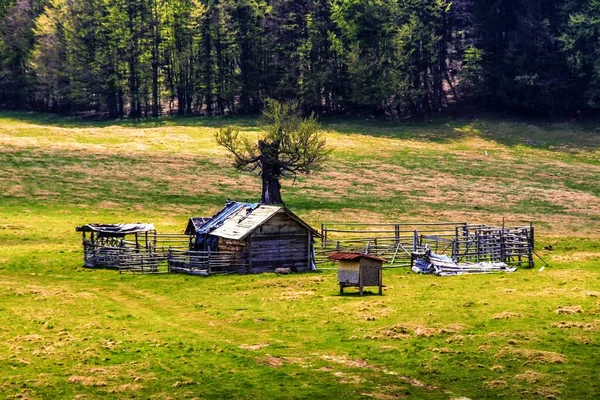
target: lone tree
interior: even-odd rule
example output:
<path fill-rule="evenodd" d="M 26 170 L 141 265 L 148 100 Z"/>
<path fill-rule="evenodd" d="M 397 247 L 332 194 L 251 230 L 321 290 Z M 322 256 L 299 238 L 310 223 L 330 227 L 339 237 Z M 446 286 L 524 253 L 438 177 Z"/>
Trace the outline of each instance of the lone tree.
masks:
<path fill-rule="evenodd" d="M 230 126 L 219 130 L 215 135 L 217 143 L 233 153 L 235 168 L 246 171 L 259 171 L 262 178 L 262 189 L 261 204 L 282 204 L 280 179 L 284 177 L 296 177 L 299 173 L 308 174 L 327 158 L 329 152 L 326 148 L 326 142 L 314 115 L 304 119 L 300 115 L 299 104 L 294 101 L 281 102 L 270 99 L 266 103 L 260 122 L 260 126 L 264 132 L 256 143 L 245 137 L 241 136 L 239 130 Z"/>

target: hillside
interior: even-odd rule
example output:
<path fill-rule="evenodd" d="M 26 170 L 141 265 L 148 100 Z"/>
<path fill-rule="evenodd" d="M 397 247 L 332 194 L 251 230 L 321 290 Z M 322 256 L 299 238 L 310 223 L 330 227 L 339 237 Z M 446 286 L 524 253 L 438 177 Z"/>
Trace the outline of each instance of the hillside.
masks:
<path fill-rule="evenodd" d="M 100 396 L 169 398 L 204 397 L 269 398 L 312 397 L 347 398 L 460 398 L 592 398 L 600 395 L 596 380 L 600 297 L 600 129 L 573 123 L 531 123 L 487 118 L 467 120 L 398 123 L 358 120 L 329 120 L 322 122 L 333 154 L 322 170 L 310 176 L 283 182 L 283 196 L 289 208 L 315 226 L 323 222 L 461 221 L 496 224 L 535 223 L 538 253 L 552 265 L 545 269 L 518 270 L 515 274 L 443 278 L 413 275 L 402 269 L 384 271 L 385 296 L 339 296 L 333 271 L 291 276 L 215 276 L 207 279 L 177 275 L 142 276 L 82 268 L 80 237 L 73 227 L 88 222 L 153 222 L 162 232 L 182 232 L 190 215 L 212 215 L 228 199 L 256 201 L 260 195 L 260 179 L 234 170 L 226 152 L 214 144 L 214 130 L 233 123 L 252 136 L 257 132 L 255 119 L 163 119 L 155 121 L 93 122 L 28 113 L 0 112 L 0 394 L 36 398 L 63 397 L 95 398 Z"/>

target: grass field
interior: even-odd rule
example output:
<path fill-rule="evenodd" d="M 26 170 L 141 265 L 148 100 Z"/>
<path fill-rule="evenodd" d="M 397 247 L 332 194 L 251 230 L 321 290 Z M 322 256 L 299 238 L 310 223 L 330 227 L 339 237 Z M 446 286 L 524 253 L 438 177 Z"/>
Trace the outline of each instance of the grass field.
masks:
<path fill-rule="evenodd" d="M 323 123 L 333 153 L 329 162 L 314 175 L 283 183 L 287 206 L 316 227 L 321 222 L 461 221 L 513 225 L 534 221 L 538 252 L 552 267 L 520 270 L 510 275 L 443 277 L 418 276 L 401 269 L 384 271 L 385 296 L 338 295 L 335 271 L 285 276 L 265 275 L 196 277 L 176 275 L 142 276 L 82 268 L 80 236 L 73 231 L 76 225 L 92 222 L 153 222 L 161 232 L 182 232 L 190 215 L 212 215 L 228 199 L 256 201 L 260 193 L 260 179 L 234 171 L 225 151 L 216 147 L 212 136 L 217 127 L 234 123 L 250 136 L 258 134 L 254 119 L 163 119 L 159 121 L 91 122 L 37 114 L 2 112 L 0 120 L 0 398 L 307 398 L 539 398 L 590 399 L 600 397 L 600 183 L 600 127 L 591 123 L 537 123 L 490 118 L 422 123 L 328 120 Z"/>

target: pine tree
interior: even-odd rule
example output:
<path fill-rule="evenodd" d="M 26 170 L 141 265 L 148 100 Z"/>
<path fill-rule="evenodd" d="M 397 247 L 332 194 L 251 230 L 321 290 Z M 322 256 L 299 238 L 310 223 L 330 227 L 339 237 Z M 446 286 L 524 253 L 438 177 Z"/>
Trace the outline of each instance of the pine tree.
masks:
<path fill-rule="evenodd" d="M 3 6 L 4 15 L 0 23 L 0 35 L 2 39 L 0 43 L 0 106 L 19 109 L 25 108 L 31 99 L 30 94 L 32 81 L 29 68 L 28 55 L 33 45 L 34 5 L 33 0 L 16 0 L 12 6 Z"/>
<path fill-rule="evenodd" d="M 35 104 L 39 107 L 53 111 L 64 112 L 69 110 L 70 104 L 69 89 L 70 83 L 67 68 L 66 58 L 67 44 L 65 28 L 67 23 L 66 19 L 67 5 L 66 0 L 51 0 L 42 13 L 35 21 L 35 26 L 33 30 L 35 43 L 30 56 L 30 65 L 35 74 Z"/>

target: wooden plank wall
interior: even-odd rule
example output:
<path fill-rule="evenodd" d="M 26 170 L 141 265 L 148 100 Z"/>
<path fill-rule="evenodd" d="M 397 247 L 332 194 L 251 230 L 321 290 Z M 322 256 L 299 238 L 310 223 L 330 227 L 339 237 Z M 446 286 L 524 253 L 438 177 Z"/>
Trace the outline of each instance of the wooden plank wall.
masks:
<path fill-rule="evenodd" d="M 299 224 L 285 213 L 282 212 L 275 215 L 266 222 L 253 233 L 248 240 L 249 246 L 250 268 L 252 272 L 272 271 L 276 268 L 290 268 L 294 271 L 305 271 L 310 269 L 309 247 L 311 238 L 309 233 L 306 228 Z"/>

